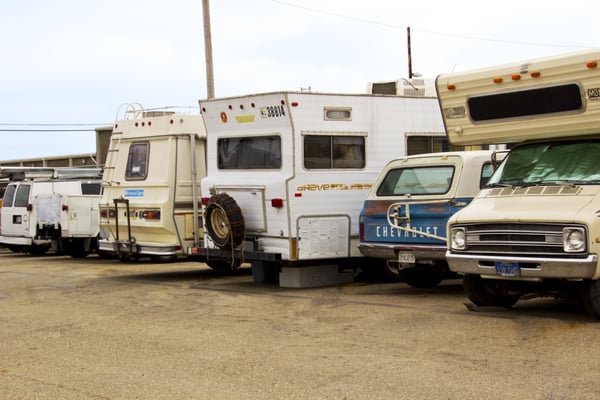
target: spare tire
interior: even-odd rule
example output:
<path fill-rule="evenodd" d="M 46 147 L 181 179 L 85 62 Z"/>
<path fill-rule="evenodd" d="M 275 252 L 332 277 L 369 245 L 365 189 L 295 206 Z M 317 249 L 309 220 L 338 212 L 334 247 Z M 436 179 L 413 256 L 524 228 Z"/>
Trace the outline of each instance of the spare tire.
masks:
<path fill-rule="evenodd" d="M 223 250 L 231 250 L 236 248 L 242 244 L 245 237 L 245 225 L 243 216 L 240 208 L 234 199 L 225 193 L 219 193 L 211 197 L 207 203 L 205 215 L 205 227 L 210 237 L 217 246 Z"/>

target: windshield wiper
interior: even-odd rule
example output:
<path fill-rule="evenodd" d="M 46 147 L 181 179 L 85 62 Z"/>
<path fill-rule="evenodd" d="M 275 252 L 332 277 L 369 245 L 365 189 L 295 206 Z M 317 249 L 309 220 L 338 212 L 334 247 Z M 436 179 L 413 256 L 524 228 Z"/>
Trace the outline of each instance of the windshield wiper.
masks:
<path fill-rule="evenodd" d="M 514 186 L 512 184 L 498 183 L 489 183 L 491 184 L 487 184 L 483 187 L 487 188 L 491 188 L 506 187 L 510 187 Z"/>

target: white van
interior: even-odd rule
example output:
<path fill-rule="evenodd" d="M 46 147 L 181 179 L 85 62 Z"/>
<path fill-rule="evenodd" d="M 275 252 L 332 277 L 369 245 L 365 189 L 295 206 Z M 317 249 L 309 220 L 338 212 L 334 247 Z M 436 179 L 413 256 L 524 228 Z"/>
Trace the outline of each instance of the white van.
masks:
<path fill-rule="evenodd" d="M 362 257 L 358 249 L 358 214 L 369 189 L 384 165 L 391 159 L 413 153 L 423 153 L 447 149 L 447 143 L 436 98 L 361 94 L 333 94 L 302 92 L 277 92 L 201 101 L 200 106 L 207 130 L 207 176 L 200 182 L 203 196 L 205 239 L 204 246 L 190 248 L 190 253 L 210 263 L 221 261 L 235 268 L 245 261 L 251 263 L 255 280 L 279 280 L 280 286 L 310 286 L 321 280 L 328 282 L 347 279 L 347 274 L 338 274 L 338 270 L 356 267 Z"/>
<path fill-rule="evenodd" d="M 0 174 L 9 176 L 11 180 L 5 191 L 1 210 L 0 229 L 0 244 L 14 251 L 22 251 L 34 254 L 43 254 L 52 249 L 59 252 L 63 251 L 74 257 L 83 257 L 96 250 L 99 231 L 98 218 L 101 183 L 101 170 L 96 168 L 69 168 L 5 167 L 0 170 Z"/>
<path fill-rule="evenodd" d="M 116 256 L 123 261 L 137 260 L 142 257 L 149 257 L 156 261 L 164 262 L 173 261 L 180 257 L 186 257 L 186 249 L 202 239 L 201 212 L 199 182 L 206 173 L 205 148 L 206 135 L 202 117 L 198 114 L 175 113 L 168 110 L 145 110 L 136 104 L 128 106 L 125 116 L 114 124 L 103 179 L 103 192 L 100 208 L 100 221 L 103 237 L 99 242 L 99 249 L 104 254 Z"/>
<path fill-rule="evenodd" d="M 440 75 L 437 79 L 437 89 L 449 138 L 454 144 L 514 143 L 510 152 L 490 179 L 486 188 L 466 207 L 449 219 L 447 259 L 451 270 L 464 275 L 464 286 L 469 299 L 477 306 L 512 306 L 522 298 L 538 294 L 556 296 L 577 293 L 591 314 L 600 318 L 600 267 L 598 260 L 600 247 L 600 51 L 588 50 L 570 54 L 526 61 L 473 71 Z"/>
<path fill-rule="evenodd" d="M 466 206 L 486 183 L 493 170 L 492 157 L 495 153 L 491 150 L 476 150 L 470 151 L 438 153 L 410 156 L 392 161 L 385 166 L 369 192 L 360 213 L 360 238 L 359 249 L 364 256 L 373 258 L 373 262 L 364 263 L 367 272 L 374 270 L 384 278 L 404 281 L 414 287 L 432 287 L 446 279 L 457 278 L 456 274 L 449 270 L 446 260 L 446 224 L 451 215 Z"/>

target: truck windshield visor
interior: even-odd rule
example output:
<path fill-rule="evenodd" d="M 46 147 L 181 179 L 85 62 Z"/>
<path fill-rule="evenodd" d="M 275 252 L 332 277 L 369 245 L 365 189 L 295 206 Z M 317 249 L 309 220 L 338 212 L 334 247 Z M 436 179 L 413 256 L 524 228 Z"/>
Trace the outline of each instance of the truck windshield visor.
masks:
<path fill-rule="evenodd" d="M 489 180 L 488 186 L 521 186 L 559 184 L 600 184 L 600 140 L 588 140 L 586 141 L 569 141 L 534 143 L 515 147 Z"/>

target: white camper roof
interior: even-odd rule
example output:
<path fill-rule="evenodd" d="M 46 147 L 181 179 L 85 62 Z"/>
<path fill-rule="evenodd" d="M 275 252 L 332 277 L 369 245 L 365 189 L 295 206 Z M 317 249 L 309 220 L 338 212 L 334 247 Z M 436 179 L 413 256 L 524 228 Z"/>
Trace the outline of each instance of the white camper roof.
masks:
<path fill-rule="evenodd" d="M 596 134 L 600 132 L 600 50 L 596 49 L 464 72 L 441 74 L 436 78 L 436 87 L 447 133 L 451 143 L 457 145 L 507 143 L 533 139 L 542 139 Z"/>
<path fill-rule="evenodd" d="M 65 180 L 88 179 L 100 179 L 102 176 L 102 168 L 94 168 L 50 167 L 2 167 L 0 170 L 0 177 L 7 178 L 11 181 L 32 180 Z"/>

